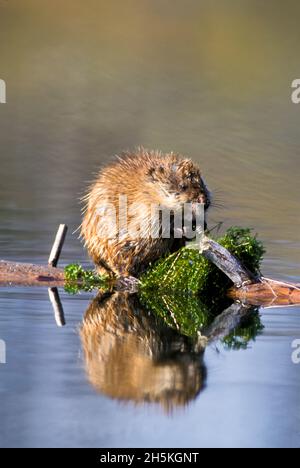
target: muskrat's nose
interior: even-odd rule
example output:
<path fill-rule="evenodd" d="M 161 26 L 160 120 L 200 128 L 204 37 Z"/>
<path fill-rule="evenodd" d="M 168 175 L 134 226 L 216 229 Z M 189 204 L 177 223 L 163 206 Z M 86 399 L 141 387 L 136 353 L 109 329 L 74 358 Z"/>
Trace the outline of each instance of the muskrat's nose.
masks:
<path fill-rule="evenodd" d="M 209 207 L 210 203 L 209 199 L 206 194 L 202 193 L 198 196 L 198 203 L 201 203 L 205 205 L 204 208 L 207 209 Z"/>

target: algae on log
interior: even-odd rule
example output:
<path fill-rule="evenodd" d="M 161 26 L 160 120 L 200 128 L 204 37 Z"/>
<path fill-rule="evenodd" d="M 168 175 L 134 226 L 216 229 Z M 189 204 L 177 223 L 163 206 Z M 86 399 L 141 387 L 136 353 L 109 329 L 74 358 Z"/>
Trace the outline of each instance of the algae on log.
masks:
<path fill-rule="evenodd" d="M 239 228 L 230 228 L 225 235 L 215 241 L 204 235 L 198 250 L 187 246 L 159 261 L 149 268 L 140 279 L 142 289 L 154 289 L 192 292 L 190 293 L 212 296 L 225 296 L 229 288 L 234 284 L 239 287 L 246 282 L 256 282 L 260 274 L 259 268 L 265 251 L 261 242 L 251 234 L 251 230 Z"/>
<path fill-rule="evenodd" d="M 205 302 L 208 297 L 210 301 L 219 301 L 226 296 L 252 305 L 281 305 L 300 304 L 300 285 L 296 284 L 278 281 L 263 277 L 260 272 L 260 265 L 265 251 L 263 245 L 257 238 L 251 234 L 251 230 L 236 227 L 228 229 L 224 236 L 215 241 L 203 235 L 199 251 L 186 247 L 175 253 L 155 263 L 141 278 L 141 291 L 166 291 L 187 292 L 201 295 L 201 300 Z"/>

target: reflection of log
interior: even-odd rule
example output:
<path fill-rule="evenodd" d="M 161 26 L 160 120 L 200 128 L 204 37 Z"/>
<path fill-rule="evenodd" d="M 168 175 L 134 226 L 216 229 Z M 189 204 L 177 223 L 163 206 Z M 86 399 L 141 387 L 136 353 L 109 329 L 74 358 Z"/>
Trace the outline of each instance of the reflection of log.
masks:
<path fill-rule="evenodd" d="M 229 307 L 216 317 L 210 326 L 203 331 L 203 335 L 207 338 L 208 343 L 211 343 L 215 341 L 220 340 L 230 334 L 235 328 L 239 326 L 243 318 L 247 317 L 253 310 L 253 306 L 241 304 L 242 303 L 232 303 Z"/>

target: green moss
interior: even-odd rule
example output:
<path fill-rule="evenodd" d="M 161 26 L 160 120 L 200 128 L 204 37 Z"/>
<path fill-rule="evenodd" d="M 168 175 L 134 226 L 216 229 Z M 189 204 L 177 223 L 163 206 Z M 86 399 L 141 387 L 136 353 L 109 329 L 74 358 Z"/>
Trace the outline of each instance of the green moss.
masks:
<path fill-rule="evenodd" d="M 141 282 L 141 289 L 149 291 L 151 290 L 176 291 L 176 292 L 185 291 L 195 294 L 207 295 L 211 297 L 225 295 L 226 291 L 231 284 L 230 280 L 215 266 L 201 255 L 197 250 L 185 247 L 179 251 L 157 262 L 147 270 L 145 274 L 140 278 Z M 228 230 L 225 235 L 216 241 L 226 248 L 240 260 L 244 266 L 248 268 L 254 274 L 258 273 L 264 250 L 262 243 L 252 234 L 250 229 L 246 229 L 235 227 Z"/>
<path fill-rule="evenodd" d="M 197 250 L 184 247 L 179 251 L 160 260 L 150 267 L 140 279 L 141 283 L 139 295 L 142 305 L 156 315 L 161 317 L 169 326 L 177 330 L 182 334 L 192 337 L 196 336 L 197 332 L 206 328 L 213 320 L 215 316 L 219 314 L 229 306 L 231 302 L 225 295 L 232 282 L 220 270 L 202 256 Z M 252 234 L 250 229 L 236 227 L 230 229 L 221 237 L 216 240 L 239 259 L 243 265 L 253 273 L 258 274 L 264 251 L 262 243 Z M 249 342 L 261 331 L 262 327 L 257 310 L 248 318 L 246 323 L 244 323 L 222 341 L 225 347 L 232 349 L 246 348 Z"/>
<path fill-rule="evenodd" d="M 185 291 L 189 294 L 197 294 L 201 293 L 202 299 L 205 303 L 205 296 L 210 298 L 210 301 L 217 297 L 224 296 L 231 282 L 219 269 L 206 259 L 195 249 L 184 247 L 178 251 L 160 260 L 150 267 L 140 279 L 140 289 L 143 294 L 155 290 L 163 293 L 174 292 L 178 295 Z M 258 273 L 264 250 L 262 243 L 252 234 L 250 229 L 236 227 L 228 229 L 224 236 L 216 240 L 240 260 L 242 264 L 254 274 Z M 80 264 L 70 264 L 65 269 L 65 275 L 67 282 L 66 289 L 73 293 L 81 289 L 90 290 L 96 288 L 109 289 L 108 276 L 98 275 L 90 270 L 84 270 Z"/>
<path fill-rule="evenodd" d="M 231 302 L 226 296 L 226 292 L 231 285 L 230 280 L 214 265 L 202 257 L 200 253 L 196 250 L 185 247 L 178 251 L 160 260 L 150 267 L 140 279 L 139 299 L 144 307 L 156 316 L 162 318 L 166 324 L 180 333 L 192 338 L 197 336 L 197 333 L 210 325 L 216 316 L 229 306 Z M 249 229 L 235 227 L 230 229 L 217 241 L 233 254 L 254 274 L 258 274 L 264 251 L 263 245 Z M 100 276 L 89 270 L 84 270 L 80 264 L 71 264 L 64 269 L 67 282 L 65 289 L 70 293 L 75 293 L 82 289 L 88 291 L 95 289 L 110 290 L 109 278 L 105 276 Z M 255 310 L 244 322 L 222 341 L 225 347 L 231 349 L 237 349 L 246 348 L 251 341 L 261 332 L 262 328 L 258 312 Z"/>
<path fill-rule="evenodd" d="M 80 264 L 70 264 L 65 267 L 65 279 L 66 277 L 65 291 L 71 294 L 75 294 L 81 290 L 90 291 L 96 288 L 99 289 L 109 289 L 109 285 L 108 276 L 101 275 L 97 275 L 94 271 L 90 270 L 84 270 Z"/>

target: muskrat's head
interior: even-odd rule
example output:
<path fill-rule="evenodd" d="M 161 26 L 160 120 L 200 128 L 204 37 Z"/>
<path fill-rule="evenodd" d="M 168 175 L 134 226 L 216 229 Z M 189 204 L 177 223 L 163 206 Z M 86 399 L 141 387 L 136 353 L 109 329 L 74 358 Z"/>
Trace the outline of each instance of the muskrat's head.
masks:
<path fill-rule="evenodd" d="M 163 164 L 155 165 L 150 169 L 150 175 L 153 181 L 158 183 L 159 190 L 164 198 L 165 195 L 165 204 L 172 208 L 180 207 L 187 203 L 203 203 L 206 211 L 210 205 L 210 193 L 203 180 L 199 167 L 189 159 L 177 157 L 172 154 L 171 157 L 167 157 Z"/>

